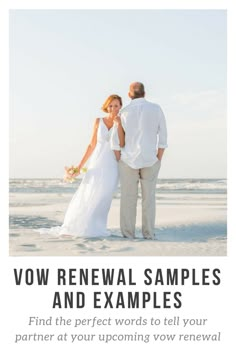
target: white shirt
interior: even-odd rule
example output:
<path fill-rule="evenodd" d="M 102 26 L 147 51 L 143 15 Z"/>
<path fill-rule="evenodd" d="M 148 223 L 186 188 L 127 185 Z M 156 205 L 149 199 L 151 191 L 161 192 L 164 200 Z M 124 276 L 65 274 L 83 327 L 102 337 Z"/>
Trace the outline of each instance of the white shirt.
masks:
<path fill-rule="evenodd" d="M 167 133 L 165 117 L 159 105 L 149 102 L 144 98 L 140 98 L 136 99 L 133 99 L 130 104 L 123 108 L 120 113 L 122 125 L 125 132 L 125 146 L 120 149 L 117 129 L 117 125 L 113 126 L 113 129 L 111 137 L 111 150 L 121 150 L 121 159 L 132 168 L 137 169 L 151 166 L 158 160 L 157 156 L 157 148 L 167 148 Z"/>

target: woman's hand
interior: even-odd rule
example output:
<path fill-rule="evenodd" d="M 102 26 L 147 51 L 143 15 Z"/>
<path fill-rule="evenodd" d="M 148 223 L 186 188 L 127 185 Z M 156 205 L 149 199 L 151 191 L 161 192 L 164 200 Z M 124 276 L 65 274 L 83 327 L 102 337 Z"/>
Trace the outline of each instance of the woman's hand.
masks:
<path fill-rule="evenodd" d="M 119 161 L 121 157 L 121 152 L 117 150 L 114 150 L 114 153 L 117 161 Z"/>
<path fill-rule="evenodd" d="M 81 166 L 77 166 L 77 172 L 75 172 L 74 177 L 76 177 L 80 174 Z"/>
<path fill-rule="evenodd" d="M 125 145 L 125 134 L 122 124 L 120 116 L 116 116 L 114 119 L 114 121 L 117 126 L 118 135 L 119 139 L 119 144 L 122 149 Z"/>
<path fill-rule="evenodd" d="M 120 116 L 116 116 L 114 119 L 114 121 L 116 124 L 121 125 L 121 120 Z"/>

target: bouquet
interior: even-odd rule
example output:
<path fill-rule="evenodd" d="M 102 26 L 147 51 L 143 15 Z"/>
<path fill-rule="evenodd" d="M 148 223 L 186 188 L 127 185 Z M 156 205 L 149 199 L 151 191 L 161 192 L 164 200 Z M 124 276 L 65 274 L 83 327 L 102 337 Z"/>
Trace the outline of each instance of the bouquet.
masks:
<path fill-rule="evenodd" d="M 65 169 L 65 173 L 64 178 L 63 177 L 64 182 L 68 182 L 73 183 L 75 180 L 79 172 L 79 168 L 72 165 L 71 167 L 67 167 L 66 165 Z M 87 168 L 81 168 L 81 170 L 80 171 L 85 173 L 86 171 L 87 173 Z"/>

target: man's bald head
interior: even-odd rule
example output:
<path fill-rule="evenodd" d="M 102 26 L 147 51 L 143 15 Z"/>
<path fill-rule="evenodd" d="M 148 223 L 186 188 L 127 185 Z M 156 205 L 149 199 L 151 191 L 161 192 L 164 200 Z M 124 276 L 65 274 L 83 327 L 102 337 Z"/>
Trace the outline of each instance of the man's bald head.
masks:
<path fill-rule="evenodd" d="M 144 85 L 140 82 L 133 82 L 135 83 L 131 83 L 129 90 L 129 97 L 132 99 L 141 98 L 145 96 L 145 92 Z"/>

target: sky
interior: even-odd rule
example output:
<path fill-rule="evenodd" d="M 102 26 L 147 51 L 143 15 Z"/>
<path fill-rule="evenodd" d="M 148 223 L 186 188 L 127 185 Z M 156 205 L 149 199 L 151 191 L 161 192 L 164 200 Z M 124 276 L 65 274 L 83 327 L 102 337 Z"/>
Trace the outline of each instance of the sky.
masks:
<path fill-rule="evenodd" d="M 227 121 L 226 112 L 226 44 L 226 10 L 103 10 L 10 10 L 10 178 L 59 178 L 63 176 L 64 165 L 78 164 L 90 140 L 94 118 L 105 116 L 100 108 L 107 97 L 114 93 L 122 95 L 124 105 L 129 103 L 128 92 L 129 84 L 134 81 L 141 81 L 145 84 L 147 100 L 158 103 L 162 108 L 166 117 L 168 132 L 168 147 L 165 152 L 159 178 L 226 178 L 226 125 Z"/>

